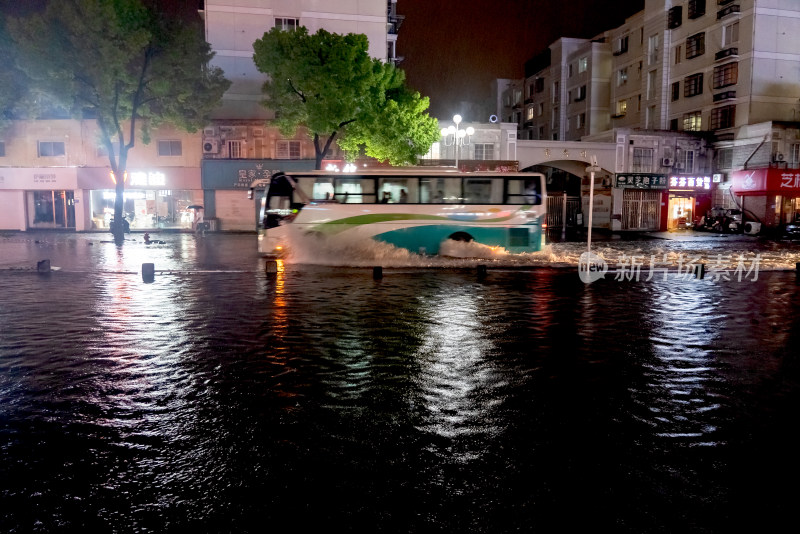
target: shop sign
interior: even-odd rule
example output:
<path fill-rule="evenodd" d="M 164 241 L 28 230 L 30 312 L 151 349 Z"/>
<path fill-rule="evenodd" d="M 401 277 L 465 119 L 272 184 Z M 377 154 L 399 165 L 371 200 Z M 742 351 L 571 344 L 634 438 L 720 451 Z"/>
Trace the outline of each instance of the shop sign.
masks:
<path fill-rule="evenodd" d="M 35 184 L 55 184 L 57 181 L 57 177 L 55 173 L 44 173 L 40 174 L 36 172 L 33 176 L 33 180 Z"/>
<path fill-rule="evenodd" d="M 736 193 L 742 195 L 764 195 L 768 193 L 784 195 L 800 195 L 800 171 L 794 170 L 768 168 L 734 171 L 731 178 L 731 189 Z"/>
<path fill-rule="evenodd" d="M 162 186 L 166 185 L 166 177 L 164 173 L 160 172 L 150 172 L 134 171 L 129 173 L 129 186 Z"/>
<path fill-rule="evenodd" d="M 249 189 L 253 181 L 268 179 L 277 171 L 309 171 L 315 168 L 315 160 L 202 160 L 202 183 L 204 189 Z"/>
<path fill-rule="evenodd" d="M 712 177 L 710 176 L 694 176 L 672 175 L 669 180 L 669 185 L 670 189 L 684 189 L 707 190 L 711 189 Z"/>
<path fill-rule="evenodd" d="M 616 174 L 616 187 L 621 188 L 658 189 L 667 189 L 667 176 L 660 174 L 635 173 Z"/>

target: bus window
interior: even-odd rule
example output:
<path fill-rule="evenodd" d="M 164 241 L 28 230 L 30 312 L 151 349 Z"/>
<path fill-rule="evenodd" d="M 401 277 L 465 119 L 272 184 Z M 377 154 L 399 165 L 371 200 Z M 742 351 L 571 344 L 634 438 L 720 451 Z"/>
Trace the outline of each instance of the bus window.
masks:
<path fill-rule="evenodd" d="M 464 202 L 470 204 L 477 204 L 490 203 L 492 202 L 491 198 L 492 180 L 486 179 L 464 178 Z"/>
<path fill-rule="evenodd" d="M 379 198 L 383 201 L 394 203 L 419 203 L 419 178 L 380 178 L 378 181 Z"/>
<path fill-rule="evenodd" d="M 313 188 L 311 198 L 318 200 L 329 200 L 333 199 L 334 189 L 333 178 L 325 177 L 316 177 L 309 180 L 313 180 Z M 310 179 L 302 178 L 300 179 L 301 183 Z"/>
<path fill-rule="evenodd" d="M 462 203 L 462 178 L 452 178 L 448 177 L 443 179 L 444 183 L 444 203 Z"/>
<path fill-rule="evenodd" d="M 341 203 L 363 203 L 362 196 L 362 181 L 360 177 L 348 177 L 346 178 L 336 178 L 335 182 L 334 199 Z"/>
<path fill-rule="evenodd" d="M 507 179 L 507 196 L 506 203 L 511 204 L 522 204 L 537 205 L 541 204 L 541 184 L 539 176 L 529 179 Z"/>
<path fill-rule="evenodd" d="M 443 179 L 421 178 L 420 181 L 420 203 L 433 203 L 438 204 L 444 202 L 444 191 L 445 187 Z"/>

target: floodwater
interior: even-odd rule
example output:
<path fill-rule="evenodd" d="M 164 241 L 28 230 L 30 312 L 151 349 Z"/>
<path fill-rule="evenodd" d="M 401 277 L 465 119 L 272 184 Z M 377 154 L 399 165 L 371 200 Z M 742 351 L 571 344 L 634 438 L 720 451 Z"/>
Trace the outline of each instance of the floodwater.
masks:
<path fill-rule="evenodd" d="M 405 532 L 478 533 L 601 531 L 618 532 L 772 532 L 794 518 L 800 465 L 794 439 L 800 383 L 800 285 L 794 271 L 800 252 L 796 244 L 748 240 L 598 242 L 594 248 L 617 270 L 634 256 L 644 258 L 641 279 L 612 274 L 587 286 L 578 278 L 577 261 L 586 244 L 557 243 L 536 254 L 516 256 L 453 244 L 452 256 L 483 255 L 480 259 L 418 257 L 377 246 L 317 251 L 317 265 L 306 250 L 278 263 L 279 273 L 267 275 L 252 235 L 153 235 L 165 243 L 145 245 L 137 234 L 119 250 L 104 234 L 4 233 L 0 243 L 0 532 Z M 722 256 L 732 269 L 742 260 L 748 271 L 698 279 L 678 273 L 684 253 L 710 265 Z M 669 267 L 667 276 L 646 276 L 651 257 Z M 142 280 L 141 264 L 155 263 L 154 282 Z M 52 273 L 36 273 L 36 261 L 50 259 Z M 478 276 L 477 265 L 488 265 L 486 276 Z M 384 266 L 381 279 L 369 267 Z"/>

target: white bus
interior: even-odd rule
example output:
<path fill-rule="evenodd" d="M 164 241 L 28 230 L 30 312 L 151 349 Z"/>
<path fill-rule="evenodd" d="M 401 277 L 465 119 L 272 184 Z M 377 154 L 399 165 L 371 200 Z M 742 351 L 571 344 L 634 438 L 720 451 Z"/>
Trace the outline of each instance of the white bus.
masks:
<path fill-rule="evenodd" d="M 470 241 L 493 247 L 502 247 L 512 253 L 537 251 L 542 247 L 546 205 L 545 177 L 540 173 L 462 172 L 414 168 L 398 170 L 373 170 L 351 173 L 316 171 L 275 173 L 260 193 L 261 203 L 259 222 L 259 252 L 269 256 L 279 256 L 291 250 L 293 240 L 309 234 L 323 238 L 374 239 L 420 254 L 438 254 L 442 243 L 447 240 Z"/>

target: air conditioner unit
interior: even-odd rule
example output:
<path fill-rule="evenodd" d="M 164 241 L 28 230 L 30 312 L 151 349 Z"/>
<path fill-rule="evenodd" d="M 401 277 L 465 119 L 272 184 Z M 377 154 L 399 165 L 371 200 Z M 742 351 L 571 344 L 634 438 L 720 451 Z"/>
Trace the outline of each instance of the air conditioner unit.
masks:
<path fill-rule="evenodd" d="M 684 168 L 684 163 L 680 162 L 675 162 L 674 165 L 675 169 L 679 170 L 683 170 Z"/>
<path fill-rule="evenodd" d="M 203 154 L 215 154 L 219 152 L 220 146 L 220 142 L 218 138 L 208 138 L 203 141 Z"/>
<path fill-rule="evenodd" d="M 780 153 L 778 153 L 773 155 L 773 161 L 777 162 L 781 162 L 784 161 L 784 154 Z"/>
<path fill-rule="evenodd" d="M 673 166 L 674 162 L 675 161 L 671 158 L 663 158 L 662 161 L 662 166 L 666 167 L 670 167 Z"/>
<path fill-rule="evenodd" d="M 761 229 L 761 222 L 746 222 L 743 229 L 745 234 L 751 235 L 755 235 L 759 233 Z"/>

